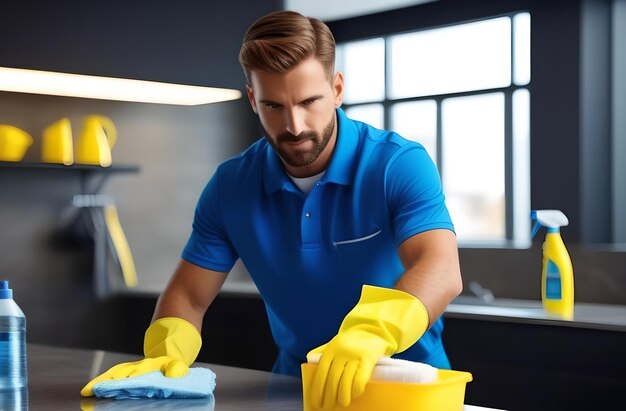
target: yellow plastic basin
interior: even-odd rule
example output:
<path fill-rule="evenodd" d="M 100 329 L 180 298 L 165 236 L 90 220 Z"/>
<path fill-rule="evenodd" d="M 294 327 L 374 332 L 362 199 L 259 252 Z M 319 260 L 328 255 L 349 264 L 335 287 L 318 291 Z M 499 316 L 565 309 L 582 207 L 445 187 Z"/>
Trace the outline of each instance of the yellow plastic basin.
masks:
<path fill-rule="evenodd" d="M 367 385 L 364 394 L 355 400 L 347 408 L 336 404 L 334 411 L 379 411 L 383 410 L 406 411 L 463 411 L 466 383 L 472 381 L 472 373 L 452 370 L 438 370 L 438 378 L 436 382 L 425 384 L 370 381 Z M 308 396 L 309 390 L 317 364 L 306 363 L 301 365 L 303 390 L 304 411 L 313 411 L 317 410 L 310 403 Z"/>

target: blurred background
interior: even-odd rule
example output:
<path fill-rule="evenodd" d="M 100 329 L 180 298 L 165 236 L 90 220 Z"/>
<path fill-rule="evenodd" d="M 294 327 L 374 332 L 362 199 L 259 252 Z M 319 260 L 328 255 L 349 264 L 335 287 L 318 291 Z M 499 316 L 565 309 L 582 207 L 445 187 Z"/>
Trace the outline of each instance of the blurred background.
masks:
<path fill-rule="evenodd" d="M 540 301 L 541 235 L 530 241 L 530 209 L 561 209 L 571 221 L 561 232 L 572 258 L 576 282 L 576 302 L 622 306 L 626 301 L 626 118 L 626 1 L 622 0 L 383 1 L 232 0 L 227 2 L 142 0 L 96 2 L 27 0 L 0 4 L 0 67 L 28 69 L 235 89 L 244 93 L 242 99 L 197 106 L 179 106 L 0 91 L 0 123 L 18 127 L 34 138 L 22 162 L 0 162 L 0 277 L 10 280 L 16 299 L 28 318 L 28 342 L 140 353 L 142 335 L 149 322 L 157 297 L 171 276 L 190 232 L 196 199 L 219 163 L 256 141 L 263 134 L 245 96 L 245 78 L 236 59 L 244 32 L 255 19 L 273 10 L 290 9 L 325 20 L 333 32 L 338 46 L 337 69 L 344 72 L 346 87 L 344 107 L 348 115 L 423 143 L 438 167 L 458 236 L 465 295 L 492 294 L 496 298 Z M 262 304 L 242 264 L 238 263 L 205 321 L 202 360 L 268 370 L 275 352 Z M 113 120 L 119 133 L 111 167 L 41 166 L 42 130 L 62 117 L 69 118 L 75 138 L 79 133 L 86 115 L 101 114 Z M 126 284 L 113 245 L 94 211 L 76 207 L 74 195 L 99 194 L 115 205 L 134 260 L 138 281 L 134 288 Z M 484 332 L 488 341 L 507 333 L 508 324 L 450 323 L 450 332 Z M 614 341 L 615 335 L 598 332 L 570 337 L 594 345 L 599 337 Z M 523 347 L 531 348 L 538 336 L 523 328 Z M 459 344 L 450 348 L 462 363 L 471 353 Z M 492 377 L 503 371 L 494 365 Z M 623 378 L 609 383 L 624 386 Z"/>

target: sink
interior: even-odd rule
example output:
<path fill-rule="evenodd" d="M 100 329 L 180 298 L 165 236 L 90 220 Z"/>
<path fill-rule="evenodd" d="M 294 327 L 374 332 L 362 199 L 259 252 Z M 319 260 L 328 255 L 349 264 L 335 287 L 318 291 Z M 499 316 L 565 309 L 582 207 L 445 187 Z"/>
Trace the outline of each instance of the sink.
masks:
<path fill-rule="evenodd" d="M 487 300 L 475 296 L 467 295 L 460 295 L 452 301 L 452 304 L 466 305 L 510 308 L 531 309 L 542 308 L 542 304 L 540 300 L 521 300 L 517 299 L 495 298 L 491 300 Z"/>
<path fill-rule="evenodd" d="M 541 301 L 529 300 L 517 300 L 496 298 L 490 301 L 485 301 L 484 299 L 474 296 L 461 295 L 454 299 L 445 311 L 451 313 L 460 313 L 501 316 L 508 317 L 545 318 L 546 315 L 542 307 Z"/>
<path fill-rule="evenodd" d="M 488 302 L 481 298 L 474 296 L 465 295 L 461 295 L 457 297 L 451 302 L 454 304 L 470 305 L 477 306 L 483 306 L 494 305 L 495 299 Z"/>

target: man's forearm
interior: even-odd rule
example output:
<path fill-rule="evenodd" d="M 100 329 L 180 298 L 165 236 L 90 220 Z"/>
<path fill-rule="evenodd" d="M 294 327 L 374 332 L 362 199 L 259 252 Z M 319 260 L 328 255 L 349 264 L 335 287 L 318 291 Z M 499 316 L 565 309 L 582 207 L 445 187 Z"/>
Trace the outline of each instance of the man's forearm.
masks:
<path fill-rule="evenodd" d="M 203 318 L 206 310 L 201 307 L 194 307 L 185 294 L 179 292 L 166 289 L 159 298 L 153 315 L 152 322 L 160 318 L 171 317 L 175 317 L 183 319 L 191 323 L 201 332 Z"/>
<path fill-rule="evenodd" d="M 413 295 L 420 300 L 427 310 L 429 318 L 429 326 L 444 312 L 450 301 L 460 294 L 461 288 L 455 285 L 457 282 L 453 280 L 447 281 L 442 280 L 441 277 L 433 278 L 432 274 L 443 274 L 441 273 L 427 272 L 423 271 L 418 267 L 413 267 L 405 272 L 393 288 L 409 293 Z M 447 273 L 443 275 L 452 277 L 453 275 Z"/>
<path fill-rule="evenodd" d="M 455 237 L 452 232 L 445 230 L 435 230 L 410 238 L 400 246 L 399 253 L 406 270 L 394 286 L 397 289 L 413 295 L 420 300 L 427 310 L 431 325 L 445 310 L 450 301 L 460 294 L 462 290 L 462 283 Z"/>
<path fill-rule="evenodd" d="M 216 297 L 226 278 L 226 273 L 211 271 L 185 261 L 181 260 L 171 280 L 159 298 L 152 321 L 159 318 L 170 317 L 181 318 L 191 323 L 200 331 L 202 326 L 203 318 L 208 307 Z"/>

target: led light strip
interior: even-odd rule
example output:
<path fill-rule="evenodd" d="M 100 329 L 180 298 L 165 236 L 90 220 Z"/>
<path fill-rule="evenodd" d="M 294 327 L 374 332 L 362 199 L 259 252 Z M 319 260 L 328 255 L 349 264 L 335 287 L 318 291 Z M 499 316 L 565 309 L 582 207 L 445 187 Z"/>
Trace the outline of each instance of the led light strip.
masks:
<path fill-rule="evenodd" d="M 53 95 L 85 98 L 137 102 L 180 105 L 199 105 L 239 99 L 241 95 L 240 91 L 232 89 L 205 87 L 129 79 L 115 78 L 32 70 L 0 67 L 0 90 L 14 92 Z"/>

